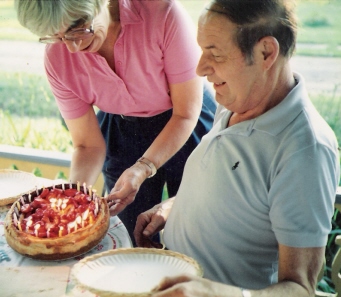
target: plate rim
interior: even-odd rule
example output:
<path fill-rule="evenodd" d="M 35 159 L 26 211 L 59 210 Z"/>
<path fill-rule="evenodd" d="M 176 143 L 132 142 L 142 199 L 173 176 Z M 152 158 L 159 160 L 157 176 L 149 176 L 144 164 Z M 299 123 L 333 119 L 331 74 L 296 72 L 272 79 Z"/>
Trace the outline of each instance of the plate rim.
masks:
<path fill-rule="evenodd" d="M 34 190 L 36 185 L 33 185 L 32 184 L 32 188 L 15 195 L 11 195 L 8 197 L 0 197 L 0 206 L 2 206 L 10 204 L 16 201 L 21 196 Z M 5 174 L 20 174 L 28 176 L 36 180 L 36 184 L 37 184 L 37 177 L 32 173 L 19 170 L 9 169 L 0 169 L 0 175 Z"/>
<path fill-rule="evenodd" d="M 169 256 L 177 258 L 182 260 L 190 264 L 194 267 L 196 272 L 195 276 L 203 277 L 203 269 L 201 265 L 193 258 L 184 254 L 177 252 L 169 250 L 153 248 L 142 248 L 138 247 L 136 248 L 120 248 L 113 250 L 109 250 L 96 254 L 88 256 L 84 258 L 77 263 L 72 266 L 71 270 L 70 275 L 75 284 L 80 287 L 102 297 L 116 297 L 120 296 L 125 297 L 144 297 L 151 296 L 151 292 L 131 293 L 116 293 L 112 291 L 106 291 L 94 288 L 81 282 L 77 277 L 78 271 L 84 266 L 86 262 L 91 261 L 97 260 L 98 258 L 105 257 L 113 255 L 136 254 L 143 254 L 141 255 L 149 254 Z"/>

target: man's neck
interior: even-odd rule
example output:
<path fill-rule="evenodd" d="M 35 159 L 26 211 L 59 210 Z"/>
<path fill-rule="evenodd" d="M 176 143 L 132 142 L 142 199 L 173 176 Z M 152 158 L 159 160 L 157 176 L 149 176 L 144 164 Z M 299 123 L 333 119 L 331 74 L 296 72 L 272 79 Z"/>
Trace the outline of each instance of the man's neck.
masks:
<path fill-rule="evenodd" d="M 286 63 L 277 68 L 279 70 L 278 72 L 274 71 L 269 78 L 266 83 L 267 87 L 263 89 L 266 91 L 259 95 L 263 99 L 255 107 L 242 113 L 233 112 L 227 124 L 227 128 L 243 121 L 250 120 L 259 116 L 265 113 L 277 105 L 285 99 L 285 98 L 295 86 L 296 82 L 288 62 L 284 62 Z"/>

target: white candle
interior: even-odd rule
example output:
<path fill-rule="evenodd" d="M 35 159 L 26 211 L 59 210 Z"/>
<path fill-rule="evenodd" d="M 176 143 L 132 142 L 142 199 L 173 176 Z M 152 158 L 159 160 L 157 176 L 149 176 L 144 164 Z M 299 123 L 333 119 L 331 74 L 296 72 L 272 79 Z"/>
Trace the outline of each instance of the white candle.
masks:
<path fill-rule="evenodd" d="M 83 186 L 83 191 L 85 195 L 87 195 L 87 191 L 86 184 L 84 181 Z"/>

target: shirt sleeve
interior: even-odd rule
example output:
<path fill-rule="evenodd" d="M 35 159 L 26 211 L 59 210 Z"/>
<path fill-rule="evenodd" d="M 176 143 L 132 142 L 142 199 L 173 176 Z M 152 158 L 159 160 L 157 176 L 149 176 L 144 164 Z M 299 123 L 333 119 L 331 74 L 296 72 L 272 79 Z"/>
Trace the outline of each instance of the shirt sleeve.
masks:
<path fill-rule="evenodd" d="M 166 19 L 164 43 L 163 45 L 165 70 L 167 77 L 169 83 L 178 83 L 186 81 L 196 77 L 196 69 L 200 54 L 200 49 L 196 40 L 196 27 L 185 9 L 175 0 L 170 9 Z M 182 71 L 178 72 L 180 68 Z"/>
<path fill-rule="evenodd" d="M 335 155 L 335 152 L 326 146 L 316 142 L 315 144 L 298 151 L 281 162 L 280 168 L 277 172 L 269 193 L 270 205 L 270 218 L 272 222 L 273 230 L 279 243 L 284 245 L 296 247 L 318 247 L 325 246 L 327 241 L 328 235 L 331 229 L 331 220 L 334 210 L 335 195 L 338 181 L 335 177 L 339 176 L 338 170 L 339 166 L 338 162 L 339 158 Z"/>
<path fill-rule="evenodd" d="M 85 114 L 87 110 L 92 106 L 86 102 L 82 100 L 67 86 L 68 78 L 68 73 L 67 69 L 60 69 L 64 63 L 64 57 L 62 54 L 62 50 L 57 45 L 47 46 L 46 47 L 44 58 L 45 70 L 50 86 L 60 112 L 63 118 L 68 119 L 72 119 L 77 118 Z M 59 70 L 57 75 L 56 70 Z"/>

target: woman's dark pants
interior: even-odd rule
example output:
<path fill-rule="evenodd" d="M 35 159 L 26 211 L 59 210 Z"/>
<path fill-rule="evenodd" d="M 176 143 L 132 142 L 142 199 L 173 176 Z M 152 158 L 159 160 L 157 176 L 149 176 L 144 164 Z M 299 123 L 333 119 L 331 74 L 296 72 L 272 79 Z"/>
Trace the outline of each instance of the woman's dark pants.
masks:
<path fill-rule="evenodd" d="M 103 172 L 106 192 L 109 193 L 124 170 L 133 165 L 144 153 L 161 131 L 169 120 L 172 114 L 172 109 L 161 114 L 151 117 L 146 118 L 138 117 L 123 117 L 120 115 L 110 114 L 99 111 L 97 116 L 107 145 L 107 156 L 103 168 Z M 133 203 L 128 206 L 118 215 L 126 227 L 132 240 L 134 247 L 135 243 L 133 233 L 138 215 L 161 202 L 162 195 L 165 184 L 167 185 L 168 194 L 169 198 L 175 196 L 180 184 L 185 163 L 188 157 L 200 141 L 202 137 L 211 129 L 216 105 L 213 98 L 213 94 L 205 88 L 202 110 L 197 125 L 192 134 L 184 146 L 167 162 L 159 169 L 154 177 L 146 179 L 140 188 Z"/>

